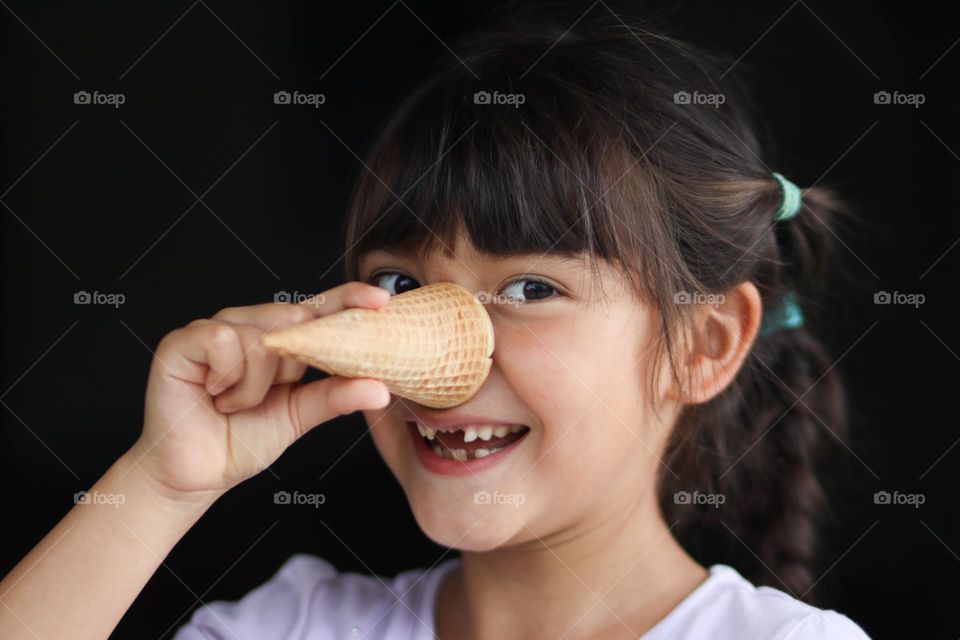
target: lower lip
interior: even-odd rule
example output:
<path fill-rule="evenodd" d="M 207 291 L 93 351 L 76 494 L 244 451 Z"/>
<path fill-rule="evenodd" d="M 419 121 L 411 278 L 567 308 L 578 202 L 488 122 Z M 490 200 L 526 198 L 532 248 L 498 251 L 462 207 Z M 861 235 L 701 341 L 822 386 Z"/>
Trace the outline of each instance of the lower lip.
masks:
<path fill-rule="evenodd" d="M 525 439 L 529 432 L 508 446 L 484 457 L 462 461 L 454 460 L 438 456 L 429 448 L 425 440 L 419 433 L 414 423 L 405 423 L 414 442 L 414 448 L 419 459 L 425 468 L 435 473 L 443 475 L 464 475 L 478 473 L 498 464 L 508 456 Z"/>

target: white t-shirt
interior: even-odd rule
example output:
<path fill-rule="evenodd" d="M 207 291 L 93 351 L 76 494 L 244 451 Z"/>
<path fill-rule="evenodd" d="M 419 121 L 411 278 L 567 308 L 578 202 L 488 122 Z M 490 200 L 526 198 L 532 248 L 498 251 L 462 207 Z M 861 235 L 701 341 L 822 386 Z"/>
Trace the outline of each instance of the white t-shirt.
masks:
<path fill-rule="evenodd" d="M 438 588 L 443 575 L 462 561 L 458 558 L 449 559 L 430 569 L 413 569 L 388 578 L 337 571 L 330 563 L 313 556 L 298 554 L 289 559 L 272 578 L 235 602 L 215 602 L 198 607 L 187 624 L 178 630 L 174 640 L 257 640 L 278 639 L 317 640 L 363 638 L 370 640 L 435 640 L 433 611 Z M 863 630 L 847 617 L 834 611 L 815 608 L 769 586 L 755 587 L 730 566 L 716 563 L 709 568 L 709 578 L 639 640 L 823 640 L 870 640 Z"/>

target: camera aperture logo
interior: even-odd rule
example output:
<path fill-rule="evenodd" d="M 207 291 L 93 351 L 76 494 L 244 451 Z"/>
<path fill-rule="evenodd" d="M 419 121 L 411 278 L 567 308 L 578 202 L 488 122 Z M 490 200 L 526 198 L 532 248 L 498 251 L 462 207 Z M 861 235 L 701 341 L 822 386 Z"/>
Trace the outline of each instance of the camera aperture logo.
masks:
<path fill-rule="evenodd" d="M 716 508 L 725 503 L 725 495 L 721 493 L 716 494 L 710 493 L 702 493 L 698 491 L 689 492 L 682 490 L 674 493 L 674 503 L 680 505 L 708 505 Z"/>
<path fill-rule="evenodd" d="M 474 93 L 474 104 L 481 105 L 509 105 L 517 108 L 526 102 L 525 94 L 519 93 L 502 93 L 498 91 L 489 92 L 487 91 L 478 91 Z"/>
<path fill-rule="evenodd" d="M 897 491 L 890 492 L 886 491 L 879 491 L 874 494 L 874 504 L 881 505 L 906 505 L 918 508 L 925 503 L 925 494 L 921 493 L 912 494 L 904 493 Z"/>
<path fill-rule="evenodd" d="M 308 105 L 318 109 L 320 105 L 325 104 L 326 100 L 325 94 L 321 93 L 304 93 L 297 91 L 290 92 L 281 90 L 274 93 L 274 104 L 281 105 Z"/>
<path fill-rule="evenodd" d="M 488 492 L 490 491 L 478 491 L 474 493 L 474 503 L 480 505 L 511 505 L 519 509 L 525 502 L 525 494 L 500 493 L 499 491 Z"/>
<path fill-rule="evenodd" d="M 892 292 L 882 291 L 874 292 L 874 304 L 915 306 L 913 307 L 918 308 L 925 303 L 925 295 L 921 293 L 905 293 L 896 291 Z"/>
<path fill-rule="evenodd" d="M 718 108 L 727 102 L 724 93 L 702 93 L 698 91 L 689 92 L 682 90 L 675 92 L 673 99 L 675 104 L 684 105 L 704 105 Z"/>
<path fill-rule="evenodd" d="M 474 293 L 474 297 L 481 305 L 492 304 L 509 304 L 518 307 L 524 302 L 522 298 L 516 296 L 512 296 L 500 293 L 492 293 L 482 290 Z"/>
<path fill-rule="evenodd" d="M 308 505 L 316 508 L 325 503 L 325 494 L 319 493 L 302 493 L 298 491 L 291 492 L 285 491 L 279 491 L 274 494 L 274 504 L 283 505 Z"/>
<path fill-rule="evenodd" d="M 105 293 L 97 291 L 90 292 L 84 291 L 78 291 L 74 293 L 74 304 L 81 305 L 104 305 L 113 306 L 116 308 L 125 303 L 125 295 L 121 293 Z"/>
<path fill-rule="evenodd" d="M 921 93 L 903 93 L 899 91 L 879 91 L 874 93 L 874 104 L 881 105 L 906 105 L 918 108 L 925 103 L 926 99 L 925 94 Z"/>
<path fill-rule="evenodd" d="M 285 291 L 279 291 L 274 293 L 274 302 L 278 304 L 308 304 L 317 307 L 325 303 L 325 296 L 322 294 L 308 294 L 295 291 L 291 292 Z"/>
<path fill-rule="evenodd" d="M 74 104 L 81 105 L 103 105 L 112 106 L 118 108 L 125 103 L 126 99 L 124 93 L 102 93 L 98 91 L 89 92 L 81 90 L 73 94 L 73 98 Z"/>
<path fill-rule="evenodd" d="M 705 293 L 697 291 L 692 292 L 682 291 L 677 291 L 673 296 L 675 304 L 706 304 L 717 307 L 725 303 L 725 295 L 718 293 Z"/>
<path fill-rule="evenodd" d="M 125 494 L 119 494 L 102 493 L 97 491 L 88 492 L 87 491 L 80 491 L 74 494 L 74 504 L 79 505 L 109 505 L 116 508 L 125 503 Z"/>

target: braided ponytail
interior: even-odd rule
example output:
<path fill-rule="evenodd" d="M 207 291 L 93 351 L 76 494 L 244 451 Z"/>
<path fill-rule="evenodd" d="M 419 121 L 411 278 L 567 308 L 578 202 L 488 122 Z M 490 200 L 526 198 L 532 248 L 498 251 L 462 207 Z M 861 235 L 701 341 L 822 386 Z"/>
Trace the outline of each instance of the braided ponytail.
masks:
<path fill-rule="evenodd" d="M 761 333 L 732 384 L 705 404 L 687 405 L 678 421 L 664 457 L 666 469 L 661 475 L 660 500 L 668 522 L 677 522 L 677 536 L 693 555 L 707 561 L 724 558 L 756 583 L 770 585 L 816 604 L 816 568 L 820 559 L 819 528 L 828 512 L 824 489 L 816 471 L 829 447 L 845 440 L 847 420 L 843 388 L 829 356 L 807 326 L 770 326 Z M 808 311 L 814 301 L 810 294 L 824 278 L 830 242 L 825 225 L 849 213 L 835 195 L 824 187 L 804 191 L 801 210 L 795 219 L 776 224 L 776 247 L 780 255 L 756 272 L 766 305 L 779 309 L 788 295 L 802 308 Z M 675 497 L 685 491 L 723 496 L 723 508 L 695 505 L 679 506 Z"/>

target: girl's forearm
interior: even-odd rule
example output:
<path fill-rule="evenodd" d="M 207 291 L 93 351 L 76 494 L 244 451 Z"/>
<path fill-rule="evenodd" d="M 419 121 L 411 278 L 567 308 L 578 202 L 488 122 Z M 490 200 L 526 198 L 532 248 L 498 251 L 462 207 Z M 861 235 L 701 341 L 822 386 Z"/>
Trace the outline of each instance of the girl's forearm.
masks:
<path fill-rule="evenodd" d="M 59 638 L 77 640 L 102 640 L 108 637 L 143 587 L 176 543 L 202 515 L 214 498 L 189 504 L 160 493 L 129 453 L 119 459 L 55 527 L 0 583 L 0 637 L 7 639 Z"/>

